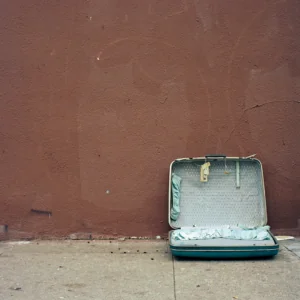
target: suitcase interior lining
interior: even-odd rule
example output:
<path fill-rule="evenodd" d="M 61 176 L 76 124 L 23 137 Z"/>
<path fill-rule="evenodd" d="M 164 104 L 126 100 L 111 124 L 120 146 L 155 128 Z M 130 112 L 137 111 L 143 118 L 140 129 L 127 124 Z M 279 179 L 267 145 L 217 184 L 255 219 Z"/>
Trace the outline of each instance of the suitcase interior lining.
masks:
<path fill-rule="evenodd" d="M 172 167 L 172 173 L 174 173 L 182 178 L 181 184 L 180 213 L 178 219 L 175 221 L 170 220 L 170 225 L 174 228 L 188 227 L 192 226 L 203 227 L 236 226 L 253 227 L 266 225 L 266 210 L 264 189 L 262 171 L 260 162 L 256 160 L 241 160 L 239 164 L 239 177 L 237 181 L 236 161 L 228 159 L 226 163 L 229 174 L 225 174 L 225 160 L 211 160 L 210 173 L 207 182 L 200 182 L 200 167 L 204 160 L 179 161 L 174 163 Z"/>

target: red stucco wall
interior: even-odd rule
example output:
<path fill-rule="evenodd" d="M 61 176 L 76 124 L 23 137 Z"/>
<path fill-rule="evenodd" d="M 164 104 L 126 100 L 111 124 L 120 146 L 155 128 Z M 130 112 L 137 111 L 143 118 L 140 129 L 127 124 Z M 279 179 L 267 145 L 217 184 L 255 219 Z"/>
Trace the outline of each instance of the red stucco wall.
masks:
<path fill-rule="evenodd" d="M 176 157 L 189 157 L 221 152 L 232 156 L 257 154 L 264 164 L 270 226 L 274 228 L 296 228 L 300 213 L 300 20 L 300 2 L 296 0 L 278 1 L 167 0 L 163 1 L 117 0 L 76 0 L 60 1 L 17 0 L 1 2 L 0 17 L 0 110 L 0 225 L 7 224 L 10 236 L 64 236 L 77 231 L 101 235 L 136 235 L 149 236 L 167 233 L 167 184 L 169 163 Z M 52 215 L 36 213 L 30 209 L 51 211 Z"/>

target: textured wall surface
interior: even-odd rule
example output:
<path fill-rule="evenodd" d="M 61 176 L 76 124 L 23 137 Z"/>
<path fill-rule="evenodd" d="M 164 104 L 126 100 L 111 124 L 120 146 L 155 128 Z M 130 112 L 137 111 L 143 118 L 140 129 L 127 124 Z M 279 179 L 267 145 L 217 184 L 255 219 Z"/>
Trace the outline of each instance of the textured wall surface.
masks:
<path fill-rule="evenodd" d="M 181 0 L 146 1 L 132 0 L 69 0 L 63 1 L 9 0 L 1 1 L 0 18 L 0 203 L 0 225 L 13 236 L 64 236 L 77 231 L 102 235 L 138 235 L 149 236 L 167 233 L 167 187 L 169 162 L 178 157 L 202 156 L 208 153 L 225 153 L 230 156 L 245 156 L 256 153 L 264 164 L 268 206 L 269 224 L 274 228 L 296 228 L 300 213 L 300 6 L 297 0 L 268 1 Z M 51 213 L 32 212 L 32 209 Z"/>

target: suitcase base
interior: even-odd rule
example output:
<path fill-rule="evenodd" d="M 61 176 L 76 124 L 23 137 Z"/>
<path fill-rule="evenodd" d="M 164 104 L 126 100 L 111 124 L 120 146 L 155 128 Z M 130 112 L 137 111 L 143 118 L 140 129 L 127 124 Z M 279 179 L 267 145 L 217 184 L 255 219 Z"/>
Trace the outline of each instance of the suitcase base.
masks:
<path fill-rule="evenodd" d="M 186 241 L 176 241 L 172 239 L 172 231 L 169 233 L 170 249 L 173 256 L 180 257 L 185 257 L 217 259 L 228 258 L 232 259 L 239 258 L 271 257 L 277 255 L 279 251 L 279 246 L 278 242 L 271 232 L 268 233 L 272 236 L 272 240 L 259 241 L 249 240 L 241 240 L 219 239 L 202 240 Z"/>
<path fill-rule="evenodd" d="M 247 248 L 233 247 L 231 248 L 227 247 L 222 249 L 222 248 L 213 249 L 213 248 L 204 249 L 198 248 L 190 248 L 174 247 L 170 246 L 171 251 L 172 255 L 176 257 L 197 258 L 221 259 L 230 258 L 228 259 L 244 258 L 248 258 L 271 257 L 277 255 L 280 247 L 276 245 L 271 247 L 265 248 Z"/>

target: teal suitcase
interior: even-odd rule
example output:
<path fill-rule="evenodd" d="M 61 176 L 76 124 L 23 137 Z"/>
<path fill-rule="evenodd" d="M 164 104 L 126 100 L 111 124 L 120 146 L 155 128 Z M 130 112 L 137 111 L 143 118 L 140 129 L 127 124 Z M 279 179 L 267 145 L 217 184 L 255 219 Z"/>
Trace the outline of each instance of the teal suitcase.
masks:
<path fill-rule="evenodd" d="M 266 201 L 262 166 L 261 162 L 252 156 L 244 158 L 236 157 L 227 157 L 223 155 L 208 155 L 204 157 L 177 159 L 171 163 L 169 177 L 169 224 L 172 229 L 169 233 L 169 241 L 171 253 L 177 257 L 191 257 L 215 259 L 220 258 L 234 258 L 269 257 L 278 255 L 279 247 L 278 242 L 267 226 L 267 218 Z"/>

